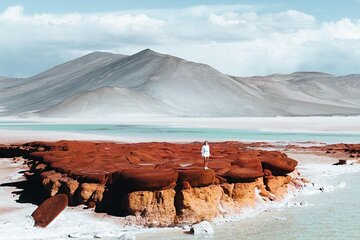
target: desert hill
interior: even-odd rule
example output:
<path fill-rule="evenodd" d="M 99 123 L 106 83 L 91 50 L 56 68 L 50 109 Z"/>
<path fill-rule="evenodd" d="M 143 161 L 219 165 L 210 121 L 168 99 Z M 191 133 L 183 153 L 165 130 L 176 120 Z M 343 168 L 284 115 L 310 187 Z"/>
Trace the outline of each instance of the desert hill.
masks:
<path fill-rule="evenodd" d="M 195 116 L 296 116 L 319 115 L 360 115 L 360 75 L 336 76 L 324 73 L 308 72 L 301 72 L 285 75 L 276 74 L 268 76 L 248 77 L 238 77 L 226 75 L 207 65 L 189 61 L 169 55 L 157 53 L 148 48 L 130 56 L 101 52 L 94 52 L 55 67 L 32 77 L 20 79 L 0 78 L 0 116 L 11 116 L 72 117 L 111 117 L 128 115 Z"/>

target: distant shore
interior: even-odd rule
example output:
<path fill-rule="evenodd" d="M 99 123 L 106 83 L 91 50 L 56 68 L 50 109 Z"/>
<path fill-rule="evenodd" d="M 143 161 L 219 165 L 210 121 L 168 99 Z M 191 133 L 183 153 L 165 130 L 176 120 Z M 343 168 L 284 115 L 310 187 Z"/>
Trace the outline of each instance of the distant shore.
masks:
<path fill-rule="evenodd" d="M 38 140 L 44 141 L 69 140 L 91 140 L 125 142 L 145 142 L 158 141 L 181 142 L 187 142 L 206 139 L 207 137 L 206 129 L 210 130 L 214 129 L 218 132 L 225 131 L 221 138 L 214 137 L 208 140 L 218 141 L 231 140 L 235 140 L 251 142 L 256 141 L 270 141 L 265 139 L 258 139 L 254 138 L 250 140 L 238 139 L 232 139 L 235 135 L 228 137 L 226 131 L 232 130 L 237 131 L 260 131 L 265 134 L 274 132 L 278 134 L 284 133 L 301 134 L 333 134 L 331 143 L 342 142 L 336 139 L 336 135 L 342 136 L 348 134 L 355 137 L 347 143 L 356 143 L 360 142 L 360 116 L 356 116 L 342 117 L 338 116 L 330 117 L 283 117 L 261 118 L 252 117 L 246 118 L 227 117 L 225 118 L 209 117 L 205 118 L 195 117 L 184 118 L 168 117 L 146 117 L 122 116 L 114 120 L 94 118 L 85 119 L 25 118 L 0 118 L 0 142 L 5 143 L 21 143 Z M 179 138 L 176 133 L 165 136 L 150 134 L 146 135 L 139 132 L 135 134 L 120 133 L 122 135 L 108 134 L 112 131 L 103 132 L 99 131 L 76 131 L 76 125 L 85 126 L 92 124 L 99 124 L 105 126 L 110 125 L 124 127 L 143 126 L 150 129 L 154 126 L 161 130 L 162 127 L 175 130 L 181 129 L 185 132 L 192 130 L 205 129 L 200 133 L 195 136 L 187 136 Z M 31 125 L 41 127 L 42 124 L 56 127 L 58 125 L 69 126 L 73 125 L 73 131 L 65 131 L 57 129 L 49 130 L 37 130 L 31 129 Z M 17 124 L 22 124 L 30 128 L 26 130 L 20 128 L 4 128 L 3 125 L 14 126 Z M 312 139 L 303 139 L 300 141 L 312 141 Z M 326 140 L 326 136 L 322 138 Z"/>
<path fill-rule="evenodd" d="M 356 116 L 306 116 L 284 117 L 280 116 L 276 117 L 218 117 L 214 116 L 204 117 L 171 117 L 163 116 L 141 115 L 120 115 L 109 118 L 101 118 L 101 116 L 86 116 L 83 118 L 45 118 L 31 117 L 27 118 L 5 117 L 0 117 L 0 124 L 3 122 L 17 122 L 40 123 L 65 124 L 108 124 L 131 125 L 153 125 L 157 126 L 162 125 L 178 127 L 209 128 L 254 130 L 275 131 L 313 132 L 347 132 L 360 133 L 360 115 Z"/>

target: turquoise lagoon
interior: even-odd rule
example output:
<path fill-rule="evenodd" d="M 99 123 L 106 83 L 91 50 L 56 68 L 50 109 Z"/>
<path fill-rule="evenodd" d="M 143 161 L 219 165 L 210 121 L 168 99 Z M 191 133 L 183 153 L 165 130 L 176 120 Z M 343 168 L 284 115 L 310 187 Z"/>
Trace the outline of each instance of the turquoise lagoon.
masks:
<path fill-rule="evenodd" d="M 296 141 L 315 141 L 329 143 L 360 143 L 360 133 L 342 132 L 298 132 L 282 131 L 280 132 L 272 131 L 231 129 L 209 128 L 193 128 L 174 126 L 146 125 L 129 125 L 107 124 L 60 124 L 48 123 L 26 122 L 10 122 L 0 121 L 0 130 L 42 131 L 55 132 L 68 132 L 97 135 L 108 136 L 112 138 L 117 137 L 131 139 L 139 139 L 169 141 L 173 140 L 180 141 L 202 141 L 205 139 L 212 141 L 238 140 L 239 141 L 283 141 L 287 142 Z"/>

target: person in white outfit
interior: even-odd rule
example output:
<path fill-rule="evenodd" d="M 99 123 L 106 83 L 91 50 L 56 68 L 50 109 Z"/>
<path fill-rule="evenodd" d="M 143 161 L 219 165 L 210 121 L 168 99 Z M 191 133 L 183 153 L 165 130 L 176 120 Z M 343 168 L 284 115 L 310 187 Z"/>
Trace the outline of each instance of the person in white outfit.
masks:
<path fill-rule="evenodd" d="M 210 155 L 210 145 L 209 147 L 208 141 L 205 141 L 201 149 L 201 154 L 204 160 L 204 168 L 205 170 L 209 169 L 208 167 L 208 163 Z"/>

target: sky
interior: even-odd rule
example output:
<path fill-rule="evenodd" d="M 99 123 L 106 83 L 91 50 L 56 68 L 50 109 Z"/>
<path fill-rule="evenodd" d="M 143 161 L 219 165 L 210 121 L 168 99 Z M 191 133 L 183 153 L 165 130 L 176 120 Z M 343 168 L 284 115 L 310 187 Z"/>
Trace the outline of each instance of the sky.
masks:
<path fill-rule="evenodd" d="M 345 75 L 360 72 L 360 0 L 279 0 L 217 1 L 211 0 L 177 1 L 159 0 L 149 1 L 141 0 L 135 1 L 101 0 L 61 0 L 22 0 L 16 1 L 0 0 L 0 76 L 15 77 L 28 77 L 67 61 L 94 51 L 104 51 L 131 55 L 147 47 L 158 52 L 174 55 L 192 61 L 208 64 L 224 73 L 240 76 L 267 75 L 277 73 L 290 73 L 298 71 L 314 71 L 325 72 L 337 75 Z"/>

